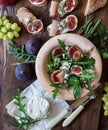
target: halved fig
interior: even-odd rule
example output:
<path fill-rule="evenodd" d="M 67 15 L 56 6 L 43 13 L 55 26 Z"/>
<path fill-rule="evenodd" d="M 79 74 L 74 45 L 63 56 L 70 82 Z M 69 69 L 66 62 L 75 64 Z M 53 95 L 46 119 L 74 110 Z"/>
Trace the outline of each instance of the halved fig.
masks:
<path fill-rule="evenodd" d="M 61 17 L 75 9 L 76 5 L 77 7 L 78 1 L 79 0 L 62 0 L 60 3 L 59 7 L 58 12 Z"/>
<path fill-rule="evenodd" d="M 78 19 L 77 18 L 75 15 L 68 15 L 66 18 L 66 27 L 67 27 L 69 31 L 74 31 L 77 27 L 78 23 Z"/>
<path fill-rule="evenodd" d="M 83 53 L 81 49 L 77 46 L 76 45 L 72 45 L 72 47 L 71 45 L 68 51 L 68 53 L 72 58 L 74 60 L 78 60 L 82 57 Z"/>
<path fill-rule="evenodd" d="M 43 24 L 41 20 L 37 19 L 34 20 L 27 25 L 27 30 L 28 32 L 33 34 L 37 34 L 43 30 Z"/>
<path fill-rule="evenodd" d="M 83 70 L 81 66 L 80 66 L 74 65 L 76 66 L 73 66 L 71 70 L 72 74 L 76 74 L 77 75 L 81 74 Z"/>
<path fill-rule="evenodd" d="M 60 70 L 56 70 L 52 73 L 51 78 L 52 82 L 56 84 L 61 83 L 63 83 L 64 77 L 64 72 Z"/>
<path fill-rule="evenodd" d="M 55 56 L 61 54 L 63 52 L 63 48 L 62 47 L 59 47 L 55 48 L 52 52 L 52 56 Z"/>
<path fill-rule="evenodd" d="M 29 0 L 31 4 L 32 4 L 36 6 L 43 6 L 46 2 L 46 0 Z"/>

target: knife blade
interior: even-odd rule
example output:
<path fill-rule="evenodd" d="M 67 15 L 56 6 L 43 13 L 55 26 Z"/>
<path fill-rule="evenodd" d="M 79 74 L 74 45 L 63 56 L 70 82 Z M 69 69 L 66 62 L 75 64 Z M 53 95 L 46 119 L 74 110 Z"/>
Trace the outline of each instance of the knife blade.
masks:
<path fill-rule="evenodd" d="M 87 95 L 83 97 L 78 99 L 79 100 L 73 101 L 75 102 L 71 104 L 68 108 L 63 111 L 61 112 L 63 113 L 61 113 L 49 122 L 46 126 L 47 129 L 51 129 L 56 125 L 63 119 L 67 117 L 65 116 L 67 116 L 75 109 L 85 101 L 89 98 L 89 95 Z"/>
<path fill-rule="evenodd" d="M 62 120 L 68 116 L 71 115 L 69 114 L 73 112 L 72 111 L 82 104 L 84 102 L 89 98 L 89 94 L 87 94 L 87 95 L 81 98 L 80 98 L 73 103 L 66 109 L 53 119 L 49 122 L 46 126 L 47 129 L 51 129 L 55 126 Z M 93 90 L 95 90 L 100 84 L 99 82 L 98 84 L 94 86 Z"/>
<path fill-rule="evenodd" d="M 94 91 L 95 94 L 94 95 L 90 95 L 88 99 L 81 104 L 80 104 L 78 108 L 75 108 L 77 109 L 73 111 L 63 122 L 62 126 L 65 127 L 69 125 L 79 114 L 85 107 L 87 103 L 91 101 L 91 100 L 96 98 L 99 94 L 100 93 L 104 90 L 102 90 L 102 86 L 99 82 L 99 84 L 97 84 L 98 89 L 97 87 Z"/>

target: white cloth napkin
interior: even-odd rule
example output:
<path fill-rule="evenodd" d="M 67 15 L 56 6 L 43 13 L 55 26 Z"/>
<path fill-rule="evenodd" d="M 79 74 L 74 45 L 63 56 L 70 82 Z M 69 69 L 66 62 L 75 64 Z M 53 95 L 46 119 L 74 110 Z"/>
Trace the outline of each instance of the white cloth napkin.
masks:
<path fill-rule="evenodd" d="M 36 97 L 41 97 L 46 98 L 50 103 L 51 101 L 51 109 L 49 114 L 47 118 L 43 119 L 40 121 L 36 123 L 28 129 L 31 130 L 50 130 L 46 128 L 47 123 L 50 121 L 59 114 L 65 109 L 69 107 L 69 105 L 63 100 L 57 98 L 55 99 L 51 98 L 53 97 L 47 93 L 42 87 L 38 81 L 37 79 L 36 81 L 35 81 L 24 90 L 23 89 L 22 95 L 25 96 L 26 96 L 27 102 L 33 97 L 35 96 Z M 15 100 L 13 99 L 11 102 L 6 105 L 7 112 L 10 116 L 15 117 L 15 112 L 17 109 L 16 105 L 14 103 Z"/>

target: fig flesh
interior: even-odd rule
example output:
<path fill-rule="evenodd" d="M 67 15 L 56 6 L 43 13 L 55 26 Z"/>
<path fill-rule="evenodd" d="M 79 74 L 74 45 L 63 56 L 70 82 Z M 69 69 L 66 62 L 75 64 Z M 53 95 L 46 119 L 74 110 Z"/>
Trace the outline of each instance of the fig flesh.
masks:
<path fill-rule="evenodd" d="M 64 72 L 60 70 L 56 70 L 52 73 L 51 78 L 52 82 L 56 84 L 63 83 L 64 77 Z"/>
<path fill-rule="evenodd" d="M 38 55 L 37 54 L 42 45 L 40 41 L 36 38 L 31 38 L 33 39 L 29 39 L 25 44 L 25 50 L 30 54 Z"/>
<path fill-rule="evenodd" d="M 29 0 L 31 4 L 35 5 L 36 6 L 42 6 L 45 2 L 46 4 L 46 0 Z"/>
<path fill-rule="evenodd" d="M 74 45 L 70 46 L 70 47 L 68 51 L 68 53 L 72 58 L 73 60 L 77 60 L 81 59 L 81 58 L 83 54 L 81 50 L 78 46 Z"/>
<path fill-rule="evenodd" d="M 15 69 L 15 74 L 16 78 L 20 80 L 25 81 L 31 78 L 32 76 L 32 69 L 30 65 L 28 64 L 19 64 Z"/>
<path fill-rule="evenodd" d="M 52 56 L 55 56 L 61 54 L 63 52 L 63 48 L 62 47 L 59 47 L 55 48 L 52 52 Z"/>
<path fill-rule="evenodd" d="M 76 74 L 77 75 L 81 74 L 83 70 L 81 66 L 80 66 L 74 65 L 76 66 L 73 66 L 71 70 L 72 74 Z"/>
<path fill-rule="evenodd" d="M 27 30 L 29 33 L 36 34 L 40 33 L 43 29 L 43 24 L 41 20 L 37 19 L 34 20 L 27 25 Z"/>
<path fill-rule="evenodd" d="M 73 31 L 77 28 L 78 22 L 78 20 L 76 16 L 74 15 L 68 15 L 66 18 L 66 25 L 69 31 Z"/>
<path fill-rule="evenodd" d="M 74 10 L 78 3 L 78 0 L 62 0 L 60 3 L 58 11 L 59 15 L 62 17 L 66 14 L 72 11 L 73 10 Z"/>

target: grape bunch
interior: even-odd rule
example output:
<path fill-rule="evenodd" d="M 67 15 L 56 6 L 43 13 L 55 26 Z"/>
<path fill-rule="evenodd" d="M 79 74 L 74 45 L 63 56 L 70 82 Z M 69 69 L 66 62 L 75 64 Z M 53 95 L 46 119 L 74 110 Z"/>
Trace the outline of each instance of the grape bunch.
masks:
<path fill-rule="evenodd" d="M 104 116 L 108 116 L 108 82 L 106 82 L 105 85 L 104 89 L 105 93 L 102 98 L 103 102 L 104 102 L 103 106 L 104 112 Z"/>
<path fill-rule="evenodd" d="M 19 33 L 21 30 L 21 29 L 18 25 L 17 23 L 10 23 L 9 19 L 5 16 L 4 16 L 0 18 L 0 39 L 2 39 L 6 41 L 9 39 L 13 39 L 15 36 L 16 38 L 19 37 Z"/>

